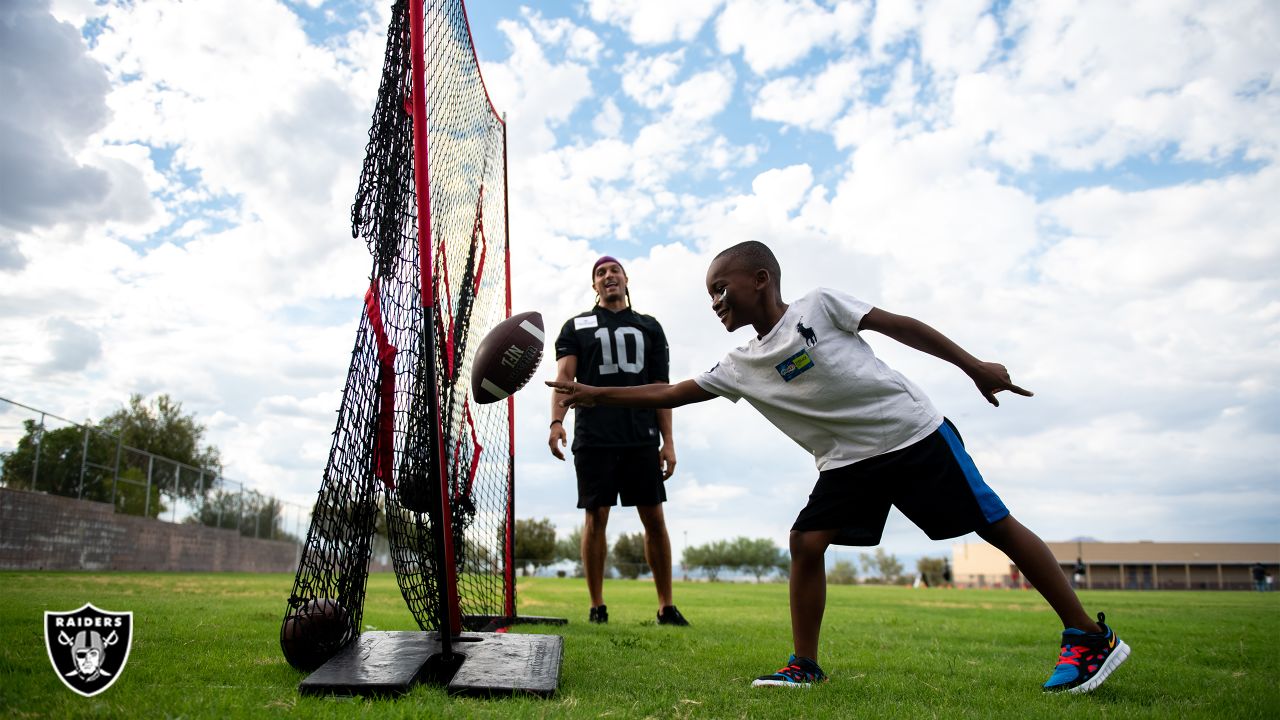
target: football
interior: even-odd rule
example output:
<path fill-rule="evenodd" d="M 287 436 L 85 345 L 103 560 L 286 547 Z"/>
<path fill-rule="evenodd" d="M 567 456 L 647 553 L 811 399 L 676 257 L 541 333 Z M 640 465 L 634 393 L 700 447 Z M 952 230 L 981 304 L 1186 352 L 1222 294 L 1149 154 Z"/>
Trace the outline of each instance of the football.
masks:
<path fill-rule="evenodd" d="M 281 646 L 287 661 L 298 670 L 311 671 L 319 667 L 337 652 L 355 634 L 351 616 L 337 601 L 329 598 L 315 598 L 305 602 L 287 615 L 281 630 Z"/>
<path fill-rule="evenodd" d="M 484 338 L 478 348 L 473 362 L 471 375 L 473 396 L 478 404 L 487 404 L 503 399 L 516 392 L 528 382 L 540 363 L 544 345 L 543 319 L 539 313 L 531 311 L 514 315 L 495 326 Z"/>

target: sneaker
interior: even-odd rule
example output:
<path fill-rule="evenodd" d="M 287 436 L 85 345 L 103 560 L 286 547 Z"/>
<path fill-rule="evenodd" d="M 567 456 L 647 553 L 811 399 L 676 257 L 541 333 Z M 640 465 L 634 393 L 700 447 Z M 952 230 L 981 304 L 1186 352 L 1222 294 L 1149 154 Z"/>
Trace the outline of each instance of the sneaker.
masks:
<path fill-rule="evenodd" d="M 1054 671 L 1043 687 L 1045 692 L 1087 693 L 1100 686 L 1112 672 L 1128 658 L 1131 649 L 1105 623 L 1105 614 L 1099 613 L 1097 617 L 1102 632 L 1088 633 L 1073 628 L 1063 631 L 1060 657 Z"/>
<path fill-rule="evenodd" d="M 608 624 L 608 619 L 607 606 L 603 604 L 599 606 L 590 608 L 589 615 L 589 623 Z"/>
<path fill-rule="evenodd" d="M 657 625 L 685 626 L 689 626 L 689 623 L 674 605 L 663 606 L 662 611 L 657 614 Z"/>
<path fill-rule="evenodd" d="M 752 682 L 753 687 L 779 686 L 788 687 L 808 687 L 813 684 L 825 682 L 829 679 L 815 661 L 808 658 L 798 657 L 793 654 L 789 659 L 788 665 L 769 675 L 761 676 Z"/>

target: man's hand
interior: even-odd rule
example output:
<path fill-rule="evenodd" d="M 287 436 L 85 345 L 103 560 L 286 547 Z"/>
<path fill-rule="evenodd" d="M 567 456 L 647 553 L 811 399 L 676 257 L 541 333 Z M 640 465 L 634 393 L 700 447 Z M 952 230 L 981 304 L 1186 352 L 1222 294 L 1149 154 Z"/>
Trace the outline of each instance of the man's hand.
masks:
<path fill-rule="evenodd" d="M 1002 364 L 991 362 L 979 362 L 975 368 L 969 373 L 978 389 L 991 404 L 998 407 L 1000 403 L 994 395 L 998 392 L 1006 390 L 1023 396 L 1032 397 L 1033 393 L 1012 383 L 1007 369 Z"/>
<path fill-rule="evenodd" d="M 567 435 L 562 422 L 557 422 L 551 425 L 548 443 L 551 453 L 558 459 L 562 461 L 566 459 L 561 448 L 565 447 L 567 440 Z"/>
<path fill-rule="evenodd" d="M 551 381 L 546 381 L 546 385 L 554 389 L 560 407 L 569 408 L 580 406 L 585 407 L 591 407 L 596 404 L 595 395 L 598 389 L 594 387 L 573 382 Z"/>
<path fill-rule="evenodd" d="M 663 444 L 659 452 L 660 462 L 660 466 L 662 473 L 662 478 L 664 481 L 670 478 L 673 474 L 677 463 L 675 449 L 669 444 Z"/>

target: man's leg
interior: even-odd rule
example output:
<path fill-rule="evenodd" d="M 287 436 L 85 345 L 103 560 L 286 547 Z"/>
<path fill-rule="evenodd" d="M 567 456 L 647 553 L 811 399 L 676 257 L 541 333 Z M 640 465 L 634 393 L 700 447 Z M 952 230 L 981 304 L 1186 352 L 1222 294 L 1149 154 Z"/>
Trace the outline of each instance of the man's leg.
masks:
<path fill-rule="evenodd" d="M 649 506 L 637 506 L 638 513 L 645 530 L 645 557 L 653 575 L 658 598 L 658 608 L 659 614 L 664 607 L 673 605 L 672 580 L 671 572 L 672 562 L 671 547 L 662 504 Z"/>
<path fill-rule="evenodd" d="M 583 567 L 593 608 L 603 605 L 603 580 L 605 564 L 608 549 L 606 531 L 610 506 L 586 509 L 581 542 L 581 554 Z"/>
<path fill-rule="evenodd" d="M 818 657 L 818 644 L 826 597 L 825 552 L 835 535 L 835 530 L 809 531 L 793 531 L 790 534 L 791 569 L 789 584 L 791 620 L 795 655 L 816 661 Z"/>
<path fill-rule="evenodd" d="M 1065 628 L 1074 628 L 1088 632 L 1098 632 L 1102 629 L 1088 616 L 1056 558 L 1042 540 L 1010 515 L 976 532 L 979 536 L 1009 557 L 1026 578 L 1040 593 L 1059 616 Z"/>

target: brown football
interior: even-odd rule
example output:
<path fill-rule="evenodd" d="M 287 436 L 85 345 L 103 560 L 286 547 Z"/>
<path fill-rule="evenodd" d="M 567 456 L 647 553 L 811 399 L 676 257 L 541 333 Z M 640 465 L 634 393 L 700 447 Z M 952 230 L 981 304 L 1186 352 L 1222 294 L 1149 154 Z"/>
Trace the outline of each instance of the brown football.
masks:
<path fill-rule="evenodd" d="M 498 324 L 485 336 L 477 350 L 472 367 L 472 395 L 478 404 L 492 403 L 505 398 L 522 388 L 530 379 L 540 363 L 545 341 L 542 318 L 539 313 L 531 311 L 514 315 Z"/>
<path fill-rule="evenodd" d="M 355 629 L 350 614 L 335 600 L 328 598 L 315 598 L 306 601 L 288 613 L 281 628 L 281 646 L 287 661 L 298 670 L 313 671 L 322 665 L 355 636 Z"/>

